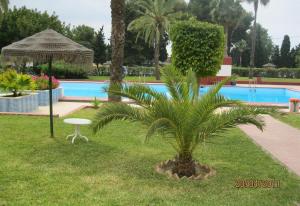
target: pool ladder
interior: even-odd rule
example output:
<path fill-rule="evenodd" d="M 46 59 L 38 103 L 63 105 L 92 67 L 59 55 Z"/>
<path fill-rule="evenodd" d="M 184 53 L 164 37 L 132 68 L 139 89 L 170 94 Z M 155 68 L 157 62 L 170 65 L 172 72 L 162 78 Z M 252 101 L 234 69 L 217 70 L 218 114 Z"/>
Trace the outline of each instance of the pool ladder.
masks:
<path fill-rule="evenodd" d="M 249 88 L 250 96 L 251 100 L 255 100 L 256 94 L 257 85 L 256 87 L 257 84 L 257 79 L 249 79 Z"/>

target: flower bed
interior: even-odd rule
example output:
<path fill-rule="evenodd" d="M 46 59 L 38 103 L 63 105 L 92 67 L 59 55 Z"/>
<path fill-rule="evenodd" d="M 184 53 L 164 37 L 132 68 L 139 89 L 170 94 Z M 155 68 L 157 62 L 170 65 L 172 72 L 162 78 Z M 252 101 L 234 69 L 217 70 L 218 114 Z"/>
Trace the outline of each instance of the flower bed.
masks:
<path fill-rule="evenodd" d="M 40 106 L 48 106 L 49 104 L 49 78 L 47 75 L 43 75 L 38 77 L 34 75 L 33 79 L 36 85 L 38 96 L 38 101 Z M 52 78 L 52 99 L 53 103 L 55 103 L 59 101 L 59 100 L 63 95 L 63 89 L 61 88 L 59 88 L 59 81 L 53 77 Z"/>

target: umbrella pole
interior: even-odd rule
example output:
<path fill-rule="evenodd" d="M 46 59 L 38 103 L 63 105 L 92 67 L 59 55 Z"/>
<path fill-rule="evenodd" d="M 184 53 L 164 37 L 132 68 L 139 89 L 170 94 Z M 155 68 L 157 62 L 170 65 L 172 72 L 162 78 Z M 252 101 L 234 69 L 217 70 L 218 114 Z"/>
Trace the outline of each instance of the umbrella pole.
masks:
<path fill-rule="evenodd" d="M 54 136 L 53 118 L 53 110 L 52 93 L 52 57 L 50 57 L 49 62 L 48 68 L 49 82 L 49 100 L 50 116 L 49 114 L 50 120 L 50 128 L 51 138 L 55 137 Z"/>

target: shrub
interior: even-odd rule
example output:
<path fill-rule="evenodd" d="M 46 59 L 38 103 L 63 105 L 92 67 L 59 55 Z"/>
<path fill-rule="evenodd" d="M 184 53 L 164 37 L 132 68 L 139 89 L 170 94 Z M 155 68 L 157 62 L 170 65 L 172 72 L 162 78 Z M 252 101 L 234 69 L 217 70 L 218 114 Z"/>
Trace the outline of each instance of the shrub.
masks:
<path fill-rule="evenodd" d="M 34 76 L 32 77 L 36 85 L 36 89 L 41 90 L 48 90 L 49 88 L 49 77 L 47 75 L 44 75 L 40 76 Z M 59 81 L 54 77 L 52 77 L 52 89 L 55 89 L 59 87 Z"/>
<path fill-rule="evenodd" d="M 204 22 L 200 22 L 196 20 L 190 20 L 188 21 L 181 21 L 174 24 L 171 28 L 170 35 L 172 43 L 172 62 L 177 69 L 184 73 L 191 69 L 196 73 L 198 77 L 210 76 L 214 76 L 220 70 L 220 66 L 222 62 L 223 58 L 224 48 L 224 29 L 220 26 Z"/>
<path fill-rule="evenodd" d="M 95 109 L 98 109 L 101 103 L 99 100 L 97 100 L 96 96 L 93 101 L 91 103 Z"/>
<path fill-rule="evenodd" d="M 253 71 L 253 76 L 258 77 L 277 78 L 292 78 L 296 79 L 300 78 L 300 68 L 281 68 L 275 69 L 277 68 L 272 69 L 258 68 L 254 68 Z M 233 74 L 243 77 L 248 77 L 249 75 L 249 68 L 235 67 L 234 67 L 232 71 Z"/>
<path fill-rule="evenodd" d="M 23 74 L 19 74 L 14 70 L 10 69 L 5 72 L 1 74 L 0 75 L 0 89 L 6 92 L 12 92 L 14 97 L 20 96 L 24 95 L 22 93 L 26 90 L 31 90 L 35 88 L 35 84 L 31 77 L 31 76 Z"/>
<path fill-rule="evenodd" d="M 60 79 L 84 79 L 88 78 L 88 70 L 90 69 L 85 66 L 81 66 L 69 64 L 62 62 L 57 62 L 53 64 L 52 69 L 53 76 Z M 42 65 L 41 68 L 41 72 L 48 74 L 48 65 Z"/>

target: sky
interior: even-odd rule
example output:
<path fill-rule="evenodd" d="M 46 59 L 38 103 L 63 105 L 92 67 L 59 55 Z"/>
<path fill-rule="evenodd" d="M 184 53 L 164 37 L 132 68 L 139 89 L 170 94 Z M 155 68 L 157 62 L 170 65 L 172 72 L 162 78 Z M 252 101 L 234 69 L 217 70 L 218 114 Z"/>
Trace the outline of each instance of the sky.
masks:
<path fill-rule="evenodd" d="M 63 21 L 68 24 L 75 25 L 79 25 L 84 24 L 92 27 L 98 30 L 103 24 L 106 37 L 108 39 L 110 35 L 111 25 L 110 4 L 110 0 L 33 0 L 10 0 L 10 7 L 16 6 L 18 7 L 25 6 L 28 8 L 36 9 L 40 11 L 46 11 L 51 14 L 54 12 Z M 269 32 L 269 34 L 275 44 L 280 45 L 285 34 L 290 35 L 292 47 L 293 46 L 300 44 L 300 12 L 300 0 L 270 0 L 269 6 L 259 6 L 258 17 L 258 23 L 262 24 Z M 246 3 L 243 3 L 244 8 L 249 11 L 253 11 L 253 6 Z"/>

